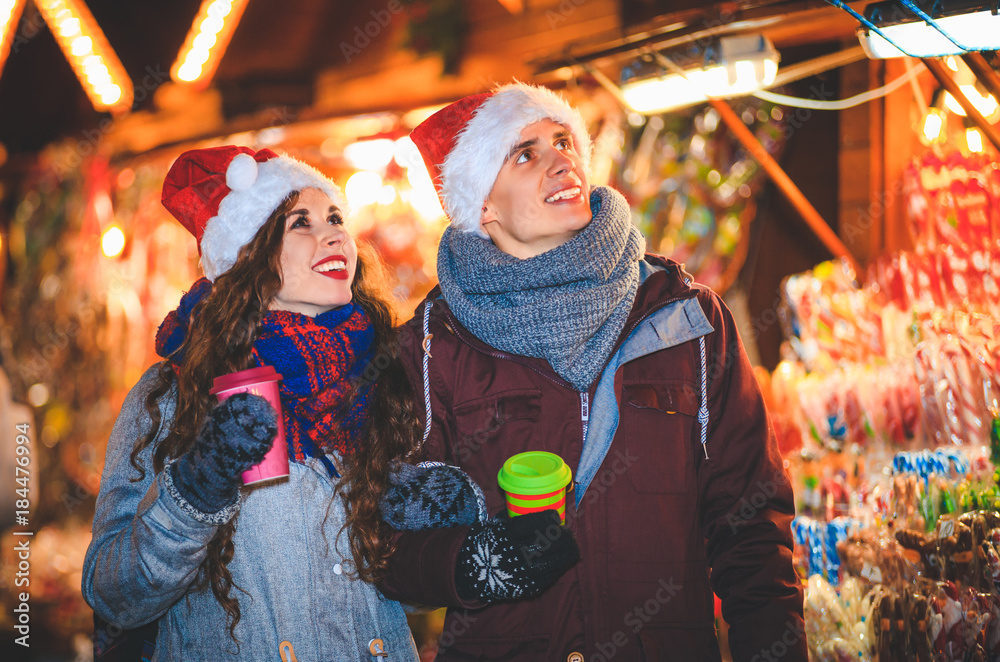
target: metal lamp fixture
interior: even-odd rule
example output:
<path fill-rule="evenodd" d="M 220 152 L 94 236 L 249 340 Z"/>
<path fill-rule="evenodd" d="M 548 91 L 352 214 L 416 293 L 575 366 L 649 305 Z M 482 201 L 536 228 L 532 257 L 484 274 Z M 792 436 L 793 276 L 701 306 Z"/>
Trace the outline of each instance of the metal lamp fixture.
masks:
<path fill-rule="evenodd" d="M 742 95 L 764 88 L 773 83 L 778 69 L 779 56 L 772 43 L 762 35 L 724 37 L 712 40 L 708 45 L 696 44 L 681 50 L 647 53 L 623 69 L 621 77 L 621 90 L 627 104 L 636 112 L 650 114 L 677 109 L 704 102 L 711 98 L 723 98 Z"/>
<path fill-rule="evenodd" d="M 858 30 L 859 40 L 869 58 L 878 59 L 908 56 L 915 57 L 934 57 L 1000 49 L 1000 15 L 997 1 L 969 0 L 889 0 L 868 5 L 864 12 L 863 27 Z"/>

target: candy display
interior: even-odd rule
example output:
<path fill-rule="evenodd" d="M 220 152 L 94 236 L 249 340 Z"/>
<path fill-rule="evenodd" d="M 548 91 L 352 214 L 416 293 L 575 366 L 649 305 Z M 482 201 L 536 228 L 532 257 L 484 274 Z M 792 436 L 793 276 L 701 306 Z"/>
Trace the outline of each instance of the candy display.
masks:
<path fill-rule="evenodd" d="M 844 261 L 826 262 L 783 283 L 784 359 L 773 373 L 758 373 L 779 443 L 796 486 L 797 516 L 793 523 L 796 565 L 806 585 L 805 613 L 811 660 L 943 661 L 1000 659 L 1000 406 L 1000 166 L 982 158 L 931 153 L 911 163 L 903 179 L 913 249 L 876 258 L 866 274 L 855 274 Z"/>

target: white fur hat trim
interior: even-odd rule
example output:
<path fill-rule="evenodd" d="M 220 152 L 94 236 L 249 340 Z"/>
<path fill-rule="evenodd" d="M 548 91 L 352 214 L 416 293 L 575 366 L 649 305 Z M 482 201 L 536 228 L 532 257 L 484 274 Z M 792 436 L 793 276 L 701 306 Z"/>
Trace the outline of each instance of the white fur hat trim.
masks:
<path fill-rule="evenodd" d="M 349 213 L 345 200 L 339 188 L 323 174 L 311 166 L 288 156 L 279 156 L 257 164 L 251 156 L 243 154 L 235 157 L 227 170 L 227 184 L 232 190 L 220 203 L 217 215 L 208 220 L 201 241 L 201 264 L 207 278 L 212 281 L 234 265 L 240 249 L 252 240 L 271 214 L 291 192 L 311 188 L 322 189 L 343 212 L 346 217 Z M 254 165 L 253 169 L 246 163 L 247 159 Z"/>
<path fill-rule="evenodd" d="M 551 119 L 565 126 L 572 134 L 576 149 L 589 170 L 592 147 L 590 137 L 582 116 L 556 93 L 546 88 L 518 82 L 499 87 L 493 95 L 485 100 L 459 134 L 455 145 L 441 166 L 442 196 L 445 210 L 454 225 L 466 232 L 475 232 L 486 239 L 481 226 L 482 206 L 492 190 L 494 183 L 512 148 L 518 144 L 521 132 L 526 126 L 545 119 Z"/>

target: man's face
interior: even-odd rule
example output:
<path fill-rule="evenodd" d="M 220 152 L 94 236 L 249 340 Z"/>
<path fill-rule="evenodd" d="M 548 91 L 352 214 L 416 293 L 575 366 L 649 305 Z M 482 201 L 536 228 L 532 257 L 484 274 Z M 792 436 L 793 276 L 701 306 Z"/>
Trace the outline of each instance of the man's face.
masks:
<path fill-rule="evenodd" d="M 569 129 L 554 121 L 547 119 L 528 125 L 521 131 L 519 143 L 512 151 L 500 171 L 485 205 L 481 221 L 484 230 L 499 249 L 518 258 L 527 259 L 558 247 L 576 235 L 590 223 L 592 216 L 589 202 L 590 192 L 583 163 Z"/>

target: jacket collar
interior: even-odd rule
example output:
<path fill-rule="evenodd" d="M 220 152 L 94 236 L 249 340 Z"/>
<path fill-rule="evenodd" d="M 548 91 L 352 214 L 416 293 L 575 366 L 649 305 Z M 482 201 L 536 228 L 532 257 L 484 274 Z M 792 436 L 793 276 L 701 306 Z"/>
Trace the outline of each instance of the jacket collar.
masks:
<path fill-rule="evenodd" d="M 657 314 L 651 325 L 659 339 L 647 338 L 646 333 L 634 334 L 639 323 L 670 303 L 682 299 L 695 299 L 698 290 L 691 286 L 694 278 L 676 261 L 655 254 L 646 254 L 640 265 L 640 285 L 630 313 L 612 352 L 613 357 L 631 336 L 635 336 L 629 343 L 629 352 L 637 357 L 649 352 L 645 345 L 661 344 L 674 345 L 706 332 L 684 312 L 691 306 L 682 306 L 674 313 Z M 466 344 L 482 353 L 517 360 L 568 388 L 573 387 L 556 374 L 544 359 L 507 354 L 485 343 L 463 326 L 451 311 L 441 292 L 440 286 L 436 285 L 416 309 L 410 323 L 419 329 L 425 301 L 435 301 L 431 311 L 432 319 L 442 324 Z M 632 341 L 645 339 L 649 341 L 638 344 Z"/>

